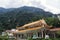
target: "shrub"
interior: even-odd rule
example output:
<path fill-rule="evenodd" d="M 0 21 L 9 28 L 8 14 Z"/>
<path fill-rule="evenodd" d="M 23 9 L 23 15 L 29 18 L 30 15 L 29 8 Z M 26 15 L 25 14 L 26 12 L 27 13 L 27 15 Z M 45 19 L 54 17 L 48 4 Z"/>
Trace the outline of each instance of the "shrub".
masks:
<path fill-rule="evenodd" d="M 27 40 L 60 40 L 60 38 L 50 38 L 48 39 L 42 38 L 34 39 L 30 38 Z"/>

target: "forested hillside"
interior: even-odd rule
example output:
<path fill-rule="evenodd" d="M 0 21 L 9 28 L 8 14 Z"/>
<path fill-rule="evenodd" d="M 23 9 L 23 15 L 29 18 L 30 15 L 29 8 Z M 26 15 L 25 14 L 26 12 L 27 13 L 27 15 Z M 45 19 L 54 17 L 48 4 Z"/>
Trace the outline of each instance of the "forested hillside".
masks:
<path fill-rule="evenodd" d="M 43 18 L 44 19 L 45 19 L 48 24 L 53 26 L 57 26 L 55 27 L 60 26 L 60 22 L 57 17 L 52 17 L 55 15 L 50 12 L 47 12 L 42 9 L 33 7 L 29 7 L 25 6 L 23 7 L 17 8 L 13 8 L 12 10 L 12 8 L 8 10 L 10 11 L 5 11 L 9 9 L 3 9 L 6 10 L 1 13 L 0 11 L 0 31 L 6 30 L 9 29 L 16 28 L 16 26 L 21 26 L 28 23 L 38 20 Z"/>

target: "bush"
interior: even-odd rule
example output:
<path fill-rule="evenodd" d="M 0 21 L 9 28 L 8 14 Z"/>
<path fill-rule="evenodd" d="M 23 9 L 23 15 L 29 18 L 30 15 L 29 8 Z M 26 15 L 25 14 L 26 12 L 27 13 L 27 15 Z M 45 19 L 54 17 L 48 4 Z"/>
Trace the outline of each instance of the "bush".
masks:
<path fill-rule="evenodd" d="M 27 40 L 33 40 L 33 39 L 28 37 Z"/>
<path fill-rule="evenodd" d="M 8 36 L 6 35 L 4 36 L 0 35 L 0 40 L 8 40 Z"/>
<path fill-rule="evenodd" d="M 27 40 L 60 40 L 60 38 L 50 38 L 48 39 L 42 38 L 34 39 L 30 38 Z"/>

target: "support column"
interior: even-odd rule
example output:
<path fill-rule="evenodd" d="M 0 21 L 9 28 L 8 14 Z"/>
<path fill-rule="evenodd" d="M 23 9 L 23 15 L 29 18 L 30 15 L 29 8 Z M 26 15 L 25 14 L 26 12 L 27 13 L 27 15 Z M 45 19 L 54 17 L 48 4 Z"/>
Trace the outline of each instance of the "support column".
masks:
<path fill-rule="evenodd" d="M 44 35 L 43 34 L 43 30 L 42 33 L 42 39 Z"/>
<path fill-rule="evenodd" d="M 56 37 L 55 32 L 53 33 L 54 37 L 55 39 Z"/>
<path fill-rule="evenodd" d="M 16 34 L 16 40 L 20 39 L 19 38 L 18 34 Z"/>
<path fill-rule="evenodd" d="M 27 38 L 27 34 L 24 34 L 24 38 L 26 39 Z"/>
<path fill-rule="evenodd" d="M 36 36 L 38 37 L 38 32 L 36 32 Z"/>

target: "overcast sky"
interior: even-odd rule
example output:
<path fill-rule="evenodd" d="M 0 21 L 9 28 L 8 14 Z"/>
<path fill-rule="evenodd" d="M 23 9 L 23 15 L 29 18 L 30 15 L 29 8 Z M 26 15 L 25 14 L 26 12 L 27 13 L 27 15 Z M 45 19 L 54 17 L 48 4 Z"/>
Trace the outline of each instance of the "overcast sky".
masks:
<path fill-rule="evenodd" d="M 60 0 L 0 0 L 0 7 L 9 8 L 15 8 L 25 6 L 33 6 L 34 7 L 43 8 L 44 10 L 54 12 L 52 13 L 56 14 L 60 13 Z"/>

